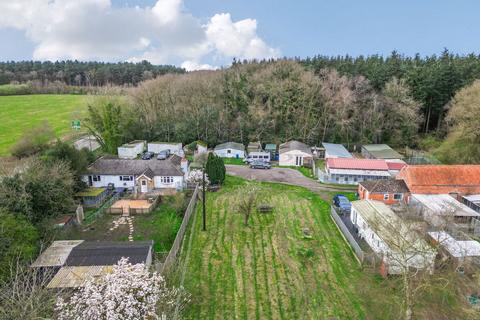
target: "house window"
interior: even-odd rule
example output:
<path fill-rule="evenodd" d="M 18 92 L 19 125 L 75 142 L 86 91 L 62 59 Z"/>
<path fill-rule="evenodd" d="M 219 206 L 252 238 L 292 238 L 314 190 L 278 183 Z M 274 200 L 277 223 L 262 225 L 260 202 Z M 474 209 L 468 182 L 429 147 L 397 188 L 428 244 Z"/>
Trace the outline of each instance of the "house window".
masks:
<path fill-rule="evenodd" d="M 161 183 L 173 183 L 173 177 L 168 177 L 162 176 L 161 179 Z"/>
<path fill-rule="evenodd" d="M 92 180 L 97 182 L 101 181 L 101 177 L 98 175 L 94 175 L 93 177 L 92 175 Z"/>
<path fill-rule="evenodd" d="M 384 194 L 384 200 L 389 200 L 389 194 Z"/>
<path fill-rule="evenodd" d="M 131 176 L 120 176 L 120 181 L 132 181 L 133 179 L 133 177 Z"/>
<path fill-rule="evenodd" d="M 399 193 L 395 193 L 394 196 L 394 200 L 402 200 L 403 198 L 403 194 Z"/>
<path fill-rule="evenodd" d="M 227 154 L 231 154 L 231 150 L 229 148 L 227 151 Z"/>

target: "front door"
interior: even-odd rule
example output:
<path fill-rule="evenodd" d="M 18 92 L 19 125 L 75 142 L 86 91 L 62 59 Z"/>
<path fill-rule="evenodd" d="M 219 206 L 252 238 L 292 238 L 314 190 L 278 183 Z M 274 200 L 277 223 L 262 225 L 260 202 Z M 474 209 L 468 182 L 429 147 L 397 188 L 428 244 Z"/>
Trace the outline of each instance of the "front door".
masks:
<path fill-rule="evenodd" d="M 141 180 L 141 193 L 145 193 L 149 191 L 148 190 L 147 181 L 145 180 Z"/>
<path fill-rule="evenodd" d="M 298 166 L 302 166 L 303 164 L 303 157 L 299 156 L 296 156 L 296 158 L 295 165 Z"/>

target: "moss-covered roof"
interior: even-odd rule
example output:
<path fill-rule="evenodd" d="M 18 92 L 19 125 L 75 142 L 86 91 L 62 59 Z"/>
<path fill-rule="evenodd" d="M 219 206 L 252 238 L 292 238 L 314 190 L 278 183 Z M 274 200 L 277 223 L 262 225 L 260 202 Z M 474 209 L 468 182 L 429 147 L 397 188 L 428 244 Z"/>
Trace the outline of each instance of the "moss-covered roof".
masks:
<path fill-rule="evenodd" d="M 101 194 L 105 191 L 105 188 L 97 188 L 91 187 L 83 191 L 76 193 L 76 196 L 81 197 L 96 197 Z"/>

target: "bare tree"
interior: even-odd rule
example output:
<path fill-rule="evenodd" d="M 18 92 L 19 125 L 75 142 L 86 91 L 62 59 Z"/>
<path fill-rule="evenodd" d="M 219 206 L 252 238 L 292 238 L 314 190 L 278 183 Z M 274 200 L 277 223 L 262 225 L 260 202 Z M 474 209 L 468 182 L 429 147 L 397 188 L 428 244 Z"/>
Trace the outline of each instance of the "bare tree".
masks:
<path fill-rule="evenodd" d="M 238 193 L 237 208 L 238 212 L 244 216 L 244 225 L 247 226 L 251 215 L 254 211 L 256 207 L 258 198 L 259 188 L 251 184 L 246 184 Z"/>

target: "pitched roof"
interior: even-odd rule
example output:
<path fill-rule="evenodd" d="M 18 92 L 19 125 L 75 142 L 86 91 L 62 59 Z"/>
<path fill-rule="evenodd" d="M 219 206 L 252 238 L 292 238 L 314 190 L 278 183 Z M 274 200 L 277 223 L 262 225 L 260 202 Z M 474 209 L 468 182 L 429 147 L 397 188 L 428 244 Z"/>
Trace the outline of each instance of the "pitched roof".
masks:
<path fill-rule="evenodd" d="M 431 194 L 427 195 L 421 194 L 413 194 L 412 199 L 430 210 L 434 213 L 438 215 L 452 215 L 462 217 L 479 217 L 480 213 L 479 213 L 462 203 L 458 201 L 451 196 L 446 194 Z"/>
<path fill-rule="evenodd" d="M 363 181 L 358 183 L 371 193 L 408 193 L 409 191 L 407 186 L 403 180 L 389 179 L 381 179 L 377 180 Z"/>
<path fill-rule="evenodd" d="M 371 155 L 377 159 L 401 159 L 404 157 L 394 150 L 389 146 L 385 144 L 370 144 L 368 145 L 364 145 L 361 147 L 368 151 Z"/>
<path fill-rule="evenodd" d="M 276 144 L 266 144 L 265 146 L 265 150 L 276 150 L 276 146 L 277 148 Z"/>
<path fill-rule="evenodd" d="M 307 153 L 311 155 L 311 150 L 309 146 L 301 142 L 294 140 L 293 140 L 280 144 L 279 149 L 279 154 L 295 150 L 298 150 Z"/>
<path fill-rule="evenodd" d="M 68 266 L 103 266 L 114 265 L 123 257 L 128 258 L 130 263 L 134 264 L 141 263 L 145 263 L 153 245 L 153 241 L 138 241 L 130 242 L 126 241 L 120 242 L 96 241 L 85 241 L 72 249 L 65 263 Z"/>
<path fill-rule="evenodd" d="M 243 144 L 235 142 L 228 142 L 220 144 L 216 146 L 215 146 L 214 150 L 230 149 L 234 149 L 238 150 L 245 151 L 245 147 Z"/>
<path fill-rule="evenodd" d="M 91 174 L 108 175 L 139 175 L 143 173 L 149 168 L 155 176 L 182 176 L 184 175 L 180 168 L 179 164 L 176 164 L 179 157 L 175 155 L 171 155 L 168 159 L 164 160 L 150 159 L 152 160 L 143 160 L 117 159 L 101 158 L 96 161 L 87 169 L 87 173 Z"/>
<path fill-rule="evenodd" d="M 51 267 L 60 266 L 64 265 L 73 248 L 77 246 L 83 242 L 83 240 L 64 240 L 60 241 L 54 241 L 46 250 L 42 252 L 36 260 L 31 266 L 34 267 Z"/>
<path fill-rule="evenodd" d="M 399 171 L 404 167 L 408 165 L 406 163 L 402 161 L 403 162 L 396 162 L 388 161 L 386 162 L 389 170 L 395 170 Z"/>
<path fill-rule="evenodd" d="M 343 158 L 327 158 L 327 167 L 335 169 L 342 169 L 365 170 L 373 170 L 388 171 L 388 165 L 384 160 L 370 159 Z"/>
<path fill-rule="evenodd" d="M 464 190 L 470 190 L 469 194 L 480 193 L 480 165 L 411 165 L 403 168 L 398 175 L 396 179 L 404 179 L 410 189 L 417 187 L 438 187 L 465 187 Z"/>
<path fill-rule="evenodd" d="M 325 154 L 328 155 L 341 158 L 354 158 L 342 144 L 325 143 L 321 143 L 325 149 Z"/>
<path fill-rule="evenodd" d="M 57 273 L 48 284 L 46 288 L 72 288 L 79 287 L 83 286 L 86 281 L 90 279 L 95 279 L 108 273 L 111 273 L 113 269 L 113 266 L 63 266 Z"/>

